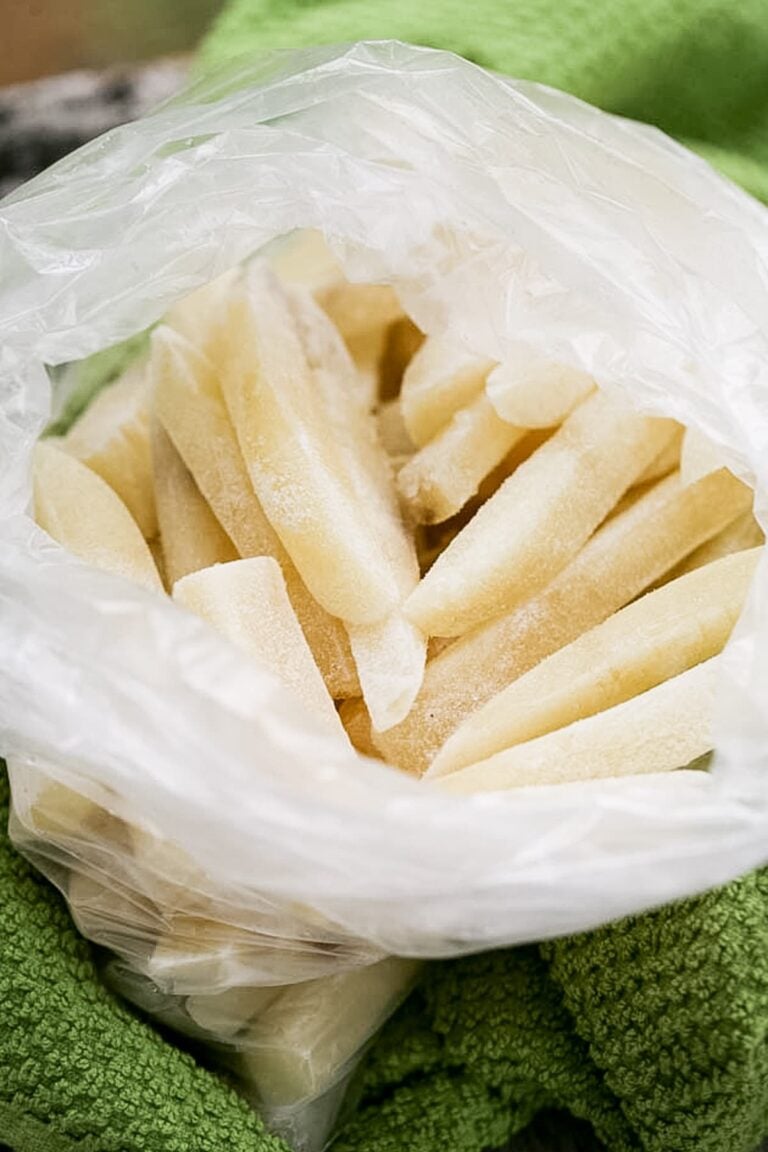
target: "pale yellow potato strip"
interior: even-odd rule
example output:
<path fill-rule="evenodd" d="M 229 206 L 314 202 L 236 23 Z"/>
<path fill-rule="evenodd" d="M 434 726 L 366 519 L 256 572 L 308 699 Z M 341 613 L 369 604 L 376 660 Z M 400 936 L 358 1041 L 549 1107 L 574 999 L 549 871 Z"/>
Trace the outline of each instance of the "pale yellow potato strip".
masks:
<path fill-rule="evenodd" d="M 408 618 L 427 635 L 460 635 L 530 598 L 557 575 L 572 559 L 638 475 L 661 450 L 674 431 L 670 422 L 637 415 L 607 394 L 596 393 L 579 406 L 554 435 L 511 475 L 440 555 L 404 606 Z"/>
<path fill-rule="evenodd" d="M 646 484 L 657 480 L 667 475 L 679 467 L 684 430 L 682 426 L 678 426 L 666 445 L 658 455 L 649 464 L 636 480 L 636 485 Z"/>
<path fill-rule="evenodd" d="M 414 444 L 421 447 L 434 437 L 458 409 L 466 405 L 480 393 L 488 373 L 494 365 L 494 361 L 478 357 L 447 337 L 428 336 L 411 360 L 404 374 L 401 391 L 401 399 L 404 422 Z"/>
<path fill-rule="evenodd" d="M 146 361 L 143 356 L 125 370 L 122 376 L 99 393 L 65 436 L 59 441 L 60 445 L 102 478 L 117 493 L 147 540 L 156 535 L 158 529 L 153 490 L 149 427 L 150 392 Z"/>
<path fill-rule="evenodd" d="M 634 599 L 694 548 L 717 533 L 750 504 L 753 494 L 724 469 L 683 489 L 676 474 L 669 475 L 603 526 L 559 576 L 527 603 L 455 641 L 428 664 L 420 692 L 406 721 L 384 733 L 374 733 L 375 743 L 387 760 L 411 772 L 423 772 L 451 733 L 468 716 L 492 696 L 550 655 Z"/>
<path fill-rule="evenodd" d="M 268 521 L 253 490 L 213 366 L 182 337 L 162 326 L 154 332 L 150 365 L 156 413 L 213 512 L 242 557 L 271 555 L 280 563 L 292 603 L 331 694 L 341 698 L 359 695 L 359 684 L 347 636 L 342 623 L 324 610 L 310 593 Z"/>
<path fill-rule="evenodd" d="M 372 624 L 384 618 L 400 601 L 373 525 L 359 496 L 350 489 L 342 470 L 348 454 L 337 442 L 315 374 L 310 367 L 283 289 L 262 267 L 249 270 L 246 290 L 230 299 L 217 353 L 224 395 L 253 487 L 264 511 L 312 594 L 328 612 L 352 624 Z"/>
<path fill-rule="evenodd" d="M 210 355 L 213 340 L 222 311 L 230 294 L 241 277 L 241 269 L 237 267 L 226 272 L 180 300 L 166 313 L 163 323 L 184 337 L 200 353 L 206 356 Z"/>
<path fill-rule="evenodd" d="M 273 557 L 255 557 L 222 564 L 191 573 L 175 584 L 173 590 L 174 601 L 207 621 L 233 643 L 275 674 L 329 729 L 346 737 L 334 705 L 302 631 L 288 596 L 280 566 Z"/>
<path fill-rule="evenodd" d="M 693 551 L 669 573 L 669 578 L 672 579 L 714 562 L 725 556 L 764 545 L 765 539 L 764 534 L 752 512 L 745 512 L 719 533 Z"/>
<path fill-rule="evenodd" d="M 36 444 L 33 469 L 34 515 L 40 527 L 76 556 L 98 568 L 117 574 L 155 591 L 163 591 L 162 583 L 148 546 L 137 524 L 113 489 L 93 471 L 74 457 L 46 440 Z"/>
<path fill-rule="evenodd" d="M 759 549 L 728 556 L 643 596 L 531 669 L 473 713 L 445 744 L 429 769 L 428 776 L 444 775 L 619 704 L 718 654 L 723 648 L 742 609 L 759 557 Z"/>
<path fill-rule="evenodd" d="M 419 969 L 419 961 L 390 957 L 376 964 L 286 988 L 257 1018 L 241 1040 L 243 1070 L 247 1078 L 255 1083 L 262 1103 L 268 1107 L 277 1107 L 320 1095 L 331 1087 L 351 1059 L 374 1033 L 409 990 Z"/>
<path fill-rule="evenodd" d="M 333 443 L 337 469 L 377 539 L 383 563 L 397 590 L 398 601 L 384 618 L 366 625 L 348 621 L 347 628 L 363 694 L 374 725 L 382 731 L 405 717 L 421 684 L 426 658 L 426 638 L 403 616 L 400 605 L 420 580 L 415 541 L 403 522 L 398 503 L 391 463 L 378 437 L 376 422 L 356 396 L 353 365 L 336 329 L 309 296 L 295 290 L 286 293 L 287 305 L 295 322 L 313 380 L 314 392 L 322 402 L 326 431 Z"/>
<path fill-rule="evenodd" d="M 417 523 L 436 523 L 444 521 L 459 511 L 478 491 L 483 481 L 505 458 L 515 445 L 525 437 L 527 430 L 508 423 L 499 417 L 485 394 L 481 394 L 468 405 L 455 412 L 450 421 L 403 466 L 398 475 L 398 491 Z"/>
<path fill-rule="evenodd" d="M 251 987 L 235 986 L 208 994 L 200 993 L 189 996 L 185 1002 L 185 1010 L 192 1021 L 214 1037 L 221 1039 L 232 1038 L 244 1027 L 251 1022 L 273 1002 L 282 990 L 279 986 Z"/>
<path fill-rule="evenodd" d="M 388 455 L 396 460 L 412 456 L 415 450 L 415 446 L 411 440 L 404 423 L 399 398 L 384 402 L 376 413 L 379 437 L 381 443 Z"/>
<path fill-rule="evenodd" d="M 485 760 L 435 780 L 436 785 L 452 793 L 466 795 L 478 792 L 506 790 L 523 786 L 557 784 L 612 777 L 672 771 L 683 768 L 712 749 L 712 724 L 718 657 L 714 657 L 629 700 L 540 737 L 515 746 Z"/>
<path fill-rule="evenodd" d="M 170 587 L 189 573 L 238 558 L 238 551 L 214 515 L 170 438 L 159 421 L 154 420 L 151 434 L 155 496 L 161 535 L 166 578 Z"/>
<path fill-rule="evenodd" d="M 520 345 L 515 354 L 491 371 L 486 382 L 486 392 L 489 400 L 499 417 L 510 423 L 531 429 L 552 427 L 561 423 L 595 388 L 594 380 L 586 373 L 547 359 Z"/>

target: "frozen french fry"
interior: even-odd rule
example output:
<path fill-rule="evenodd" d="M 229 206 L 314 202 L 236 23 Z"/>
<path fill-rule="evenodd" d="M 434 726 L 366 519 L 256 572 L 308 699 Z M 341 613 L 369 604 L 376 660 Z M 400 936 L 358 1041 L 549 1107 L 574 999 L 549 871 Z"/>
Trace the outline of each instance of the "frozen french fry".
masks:
<path fill-rule="evenodd" d="M 253 490 L 213 366 L 187 340 L 163 326 L 154 332 L 150 365 L 156 413 L 212 511 L 242 557 L 269 555 L 279 561 L 294 609 L 331 694 L 340 698 L 359 695 L 359 683 L 347 636 L 342 623 L 324 610 L 310 593 L 268 521 Z"/>
<path fill-rule="evenodd" d="M 752 493 L 724 469 L 684 488 L 676 473 L 666 477 L 602 526 L 558 577 L 526 603 L 455 641 L 428 664 L 421 689 L 406 720 L 384 733 L 374 733 L 375 744 L 388 761 L 412 772 L 423 773 L 448 737 L 466 717 L 518 677 L 635 598 L 696 547 L 720 531 L 751 504 Z"/>
<path fill-rule="evenodd" d="M 693 551 L 668 574 L 669 580 L 715 562 L 724 556 L 761 546 L 765 543 L 764 534 L 751 511 L 744 513 L 716 535 Z"/>
<path fill-rule="evenodd" d="M 402 521 L 390 462 L 379 440 L 374 419 L 356 397 L 352 366 L 339 334 L 310 297 L 295 290 L 287 294 L 287 304 L 295 323 L 314 384 L 314 389 L 321 402 L 326 428 L 335 448 L 337 469 L 357 502 L 361 519 L 365 518 L 378 542 L 382 560 L 397 592 L 397 601 L 384 618 L 370 623 L 346 622 L 363 695 L 374 725 L 381 731 L 404 718 L 421 684 L 426 656 L 426 638 L 402 615 L 401 604 L 419 581 L 419 569 L 414 540 Z"/>
<path fill-rule="evenodd" d="M 494 361 L 478 357 L 447 337 L 428 336 L 411 360 L 403 376 L 401 398 L 404 422 L 414 444 L 421 447 L 434 437 L 458 409 L 468 404 L 480 393 L 488 373 L 494 367 Z"/>
<path fill-rule="evenodd" d="M 38 524 L 63 546 L 85 561 L 99 568 L 120 575 L 155 591 L 162 591 L 162 584 L 150 551 L 136 523 L 123 503 L 111 487 L 86 465 L 48 441 L 41 441 L 36 446 L 33 466 L 34 514 Z"/>
<path fill-rule="evenodd" d="M 480 393 L 471 403 L 455 412 L 447 424 L 404 465 L 398 475 L 398 488 L 405 505 L 419 523 L 436 523 L 444 521 L 459 511 L 477 492 L 482 482 L 505 458 L 514 446 L 524 438 L 527 429 L 514 426 L 499 417 L 485 394 Z"/>
<path fill-rule="evenodd" d="M 233 986 L 217 992 L 192 995 L 186 999 L 185 1008 L 193 1022 L 217 1039 L 231 1039 L 270 1005 L 283 990 L 278 986 L 252 987 Z"/>
<path fill-rule="evenodd" d="M 241 1041 L 244 1070 L 248 1079 L 255 1083 L 262 1103 L 268 1107 L 275 1107 L 322 1095 L 346 1069 L 350 1059 L 367 1041 L 411 988 L 419 968 L 419 962 L 391 957 L 376 964 L 287 988 L 259 1015 Z"/>
<path fill-rule="evenodd" d="M 513 355 L 489 373 L 486 383 L 486 394 L 498 416 L 511 424 L 531 429 L 552 427 L 561 423 L 595 388 L 594 380 L 586 373 L 547 359 L 527 347 L 519 346 Z"/>
<path fill-rule="evenodd" d="M 441 749 L 427 774 L 441 776 L 488 758 L 509 747 L 529 741 L 624 702 L 720 653 L 742 609 L 759 556 L 759 548 L 726 557 L 641 597 L 555 653 L 516 680 L 467 718 Z"/>
<path fill-rule="evenodd" d="M 269 254 L 270 265 L 282 283 L 302 286 L 313 292 L 323 293 L 344 280 L 340 265 L 332 254 L 322 233 L 312 229 L 302 229 L 276 242 Z"/>
<path fill-rule="evenodd" d="M 341 280 L 314 291 L 315 299 L 332 321 L 346 343 L 373 334 L 380 333 L 385 337 L 390 326 L 404 316 L 402 307 L 393 288 L 389 285 L 351 283 L 345 280 Z"/>
<path fill-rule="evenodd" d="M 635 485 L 641 485 L 653 482 L 667 475 L 679 467 L 684 429 L 679 425 L 668 442 L 662 450 L 650 463 L 637 479 Z"/>
<path fill-rule="evenodd" d="M 703 434 L 694 429 L 686 428 L 684 434 L 681 448 L 680 469 L 684 483 L 690 483 L 708 473 L 719 469 L 724 466 L 722 455 L 716 446 Z"/>
<path fill-rule="evenodd" d="M 23 815 L 23 821 L 39 834 L 50 838 L 101 843 L 117 849 L 124 848 L 130 841 L 127 826 L 113 813 L 75 790 L 56 781 L 48 781 L 33 798 Z"/>
<path fill-rule="evenodd" d="M 205 619 L 236 645 L 263 664 L 299 697 L 310 711 L 333 731 L 342 735 L 343 730 L 333 702 L 310 650 L 288 596 L 279 564 L 273 557 L 262 556 L 220 564 L 189 574 L 173 586 L 173 598 L 181 606 Z"/>
<path fill-rule="evenodd" d="M 714 657 L 622 703 L 485 759 L 434 781 L 439 786 L 456 794 L 503 790 L 524 786 L 567 783 L 602 778 L 672 771 L 686 766 L 712 749 L 712 721 L 718 657 Z"/>
<path fill-rule="evenodd" d="M 410 620 L 428 635 L 460 635 L 528 599 L 557 575 L 571 560 L 637 476 L 660 451 L 674 431 L 671 422 L 637 415 L 607 394 L 595 393 L 579 406 L 552 437 L 511 475 L 440 555 L 409 598 L 404 609 Z"/>
<path fill-rule="evenodd" d="M 226 272 L 180 300 L 166 313 L 163 323 L 178 333 L 193 345 L 198 352 L 204 355 L 210 355 L 211 344 L 221 312 L 230 293 L 241 276 L 241 270 L 237 267 Z"/>
<path fill-rule="evenodd" d="M 166 578 L 169 587 L 188 574 L 218 563 L 224 563 L 238 558 L 237 550 L 214 515 L 170 438 L 159 421 L 154 420 L 151 434 L 155 497 L 161 533 Z"/>
<path fill-rule="evenodd" d="M 154 499 L 149 432 L 149 384 L 146 361 L 144 356 L 126 369 L 122 376 L 99 393 L 59 444 L 104 480 L 115 492 L 124 504 L 146 538 L 151 539 L 158 531 Z"/>
<path fill-rule="evenodd" d="M 360 698 L 344 700 L 339 707 L 339 716 L 352 745 L 362 754 L 379 760 L 382 756 L 372 741 L 372 726 L 370 717 L 364 701 Z"/>
<path fill-rule="evenodd" d="M 395 608 L 400 598 L 374 527 L 359 495 L 351 489 L 344 471 L 350 453 L 338 442 L 317 377 L 311 369 L 283 288 L 261 268 L 250 269 L 246 290 L 230 300 L 219 351 L 222 387 L 248 472 L 261 505 L 312 594 L 328 612 L 356 625 L 378 622 Z"/>
<path fill-rule="evenodd" d="M 382 404 L 376 414 L 380 442 L 389 456 L 395 461 L 405 460 L 414 454 L 415 448 L 411 440 L 404 423 L 399 399 L 393 399 Z"/>
<path fill-rule="evenodd" d="M 419 691 L 423 678 L 427 652 L 427 644 L 424 635 L 402 615 L 398 609 L 382 621 L 371 625 L 348 625 L 348 632 L 363 694 L 373 726 L 378 731 L 384 731 L 402 721 L 408 713 Z"/>

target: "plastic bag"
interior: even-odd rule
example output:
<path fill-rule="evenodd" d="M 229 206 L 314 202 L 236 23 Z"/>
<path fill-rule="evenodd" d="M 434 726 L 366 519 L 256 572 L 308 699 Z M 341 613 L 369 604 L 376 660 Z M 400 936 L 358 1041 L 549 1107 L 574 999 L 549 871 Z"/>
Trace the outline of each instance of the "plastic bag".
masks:
<path fill-rule="evenodd" d="M 414 966 L 384 957 L 444 957 L 573 932 L 718 884 L 765 860 L 768 825 L 768 565 L 762 560 L 747 608 L 722 660 L 714 764 L 708 773 L 693 771 L 463 798 L 439 795 L 391 769 L 351 753 L 298 709 L 291 695 L 205 626 L 160 597 L 75 561 L 29 519 L 29 451 L 52 411 L 48 367 L 77 360 L 150 326 L 176 300 L 280 235 L 302 226 L 322 229 L 351 278 L 393 282 L 408 312 L 426 332 L 450 331 L 476 353 L 500 360 L 521 342 L 594 375 L 640 408 L 696 426 L 718 444 L 736 472 L 757 485 L 756 511 L 765 529 L 768 470 L 768 214 L 700 160 L 649 128 L 612 118 L 549 89 L 496 77 L 446 53 L 381 42 L 273 56 L 245 71 L 203 83 L 136 124 L 115 130 L 59 164 L 0 205 L 0 749 L 11 765 L 14 840 L 66 892 L 81 930 L 122 957 L 112 976 L 142 1006 L 245 1062 L 276 1125 L 298 1141 L 320 1140 L 354 1055 L 409 985 Z M 366 1026 L 350 1007 L 350 1028 L 332 1030 L 321 1064 L 296 1075 L 296 1035 L 278 1023 L 260 1045 L 260 1020 L 280 996 L 347 985 L 353 1007 L 361 968 L 384 961 Z M 291 1059 L 284 1079 L 275 1072 L 287 1050 Z"/>

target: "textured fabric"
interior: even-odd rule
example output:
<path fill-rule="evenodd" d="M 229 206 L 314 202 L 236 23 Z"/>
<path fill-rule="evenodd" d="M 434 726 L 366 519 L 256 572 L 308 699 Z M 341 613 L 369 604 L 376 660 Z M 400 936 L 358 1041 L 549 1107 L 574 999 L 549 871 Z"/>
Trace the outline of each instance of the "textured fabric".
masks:
<path fill-rule="evenodd" d="M 258 1118 L 227 1085 L 165 1040 L 121 1003 L 100 983 L 89 946 L 78 936 L 58 895 L 13 851 L 5 834 L 8 811 L 8 781 L 0 761 L 0 984 L 0 1140 L 20 1152 L 265 1152 L 286 1152 L 278 1140 L 266 1135 Z"/>
<path fill-rule="evenodd" d="M 423 986 L 384 1031 L 362 1075 L 357 1111 L 346 1123 L 335 1152 L 478 1152 L 500 1145 L 542 1108 L 555 1107 L 587 1121 L 610 1152 L 752 1152 L 768 1129 L 768 874 L 760 872 L 699 898 L 573 938 L 434 966 Z"/>
<path fill-rule="evenodd" d="M 376 5 L 369 0 L 231 0 L 202 49 L 201 64 L 206 67 L 254 50 L 366 39 L 395 38 L 455 51 L 484 66 L 562 88 L 608 110 L 656 124 L 697 150 L 756 195 L 768 201 L 768 0 L 474 0 L 470 5 L 464 0 L 390 0 Z"/>

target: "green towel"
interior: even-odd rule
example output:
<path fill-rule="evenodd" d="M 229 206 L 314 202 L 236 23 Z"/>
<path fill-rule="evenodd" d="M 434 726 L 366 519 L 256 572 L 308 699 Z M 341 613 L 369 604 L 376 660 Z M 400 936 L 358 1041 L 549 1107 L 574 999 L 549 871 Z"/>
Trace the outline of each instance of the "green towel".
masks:
<path fill-rule="evenodd" d="M 568 940 L 431 966 L 424 981 L 377 1042 L 353 1090 L 356 1104 L 339 1137 L 337 1152 L 476 1152 L 500 1145 L 543 1108 L 556 1107 L 589 1122 L 606 1146 L 619 1152 L 750 1152 L 768 1128 L 768 878 L 757 872 L 715 893 Z M 450 2 L 369 4 L 363 1 L 239 0 L 226 11 L 202 51 L 205 62 L 277 45 L 396 36 L 461 52 L 487 66 L 565 87 L 604 107 L 658 123 L 692 145 L 768 201 L 768 6 L 765 0 L 530 0 L 514 4 L 476 0 L 470 9 Z M 227 1086 L 115 1000 L 99 981 L 92 951 L 74 932 L 59 899 L 0 837 L 0 1139 L 18 1152 L 276 1152 L 279 1146 Z M 0 773 L 0 828 L 5 828 L 6 781 Z"/>
<path fill-rule="evenodd" d="M 490 69 L 560 87 L 610 111 L 654 123 L 686 142 L 754 194 L 768 202 L 768 3 L 764 0 L 472 0 L 388 0 L 379 4 L 368 0 L 232 0 L 202 47 L 201 62 L 207 66 L 255 50 L 367 39 L 397 39 L 452 50 Z"/>

